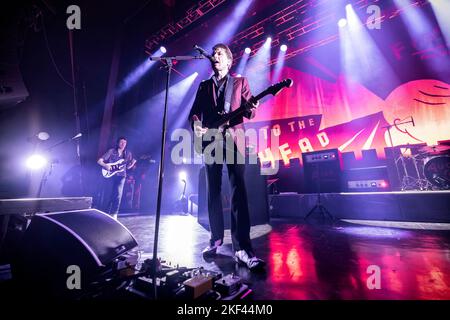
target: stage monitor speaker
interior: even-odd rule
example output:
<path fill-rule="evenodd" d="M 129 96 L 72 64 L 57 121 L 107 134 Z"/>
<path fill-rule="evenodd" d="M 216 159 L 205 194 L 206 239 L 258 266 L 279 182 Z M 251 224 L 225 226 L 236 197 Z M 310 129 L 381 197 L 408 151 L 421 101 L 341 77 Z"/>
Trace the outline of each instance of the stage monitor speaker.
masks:
<path fill-rule="evenodd" d="M 89 288 L 90 284 L 101 275 L 111 271 L 115 260 L 137 246 L 137 242 L 129 230 L 119 222 L 107 214 L 95 209 L 69 211 L 35 215 L 23 237 L 18 254 L 13 261 L 12 268 L 13 278 L 17 280 L 22 292 L 34 296 L 49 296 L 63 298 L 69 298 L 78 297 L 84 290 Z M 80 270 L 81 290 L 70 290 L 67 285 L 67 281 L 70 275 L 70 266 L 74 266 Z"/>
<path fill-rule="evenodd" d="M 304 169 L 304 191 L 312 193 L 319 192 L 340 192 L 341 176 L 341 163 L 339 149 L 331 149 L 305 153 L 302 153 L 302 157 Z"/>

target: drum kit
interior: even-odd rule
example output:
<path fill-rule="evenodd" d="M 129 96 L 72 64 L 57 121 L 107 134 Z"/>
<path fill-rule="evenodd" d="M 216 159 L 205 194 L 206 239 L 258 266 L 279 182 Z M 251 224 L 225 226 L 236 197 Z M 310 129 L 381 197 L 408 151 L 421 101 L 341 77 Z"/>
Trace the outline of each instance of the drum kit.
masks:
<path fill-rule="evenodd" d="M 395 159 L 395 164 L 401 185 L 401 190 L 446 190 L 450 189 L 450 156 L 449 154 L 450 146 L 446 145 L 435 145 L 431 146 L 415 145 L 406 144 L 394 146 L 401 151 Z"/>

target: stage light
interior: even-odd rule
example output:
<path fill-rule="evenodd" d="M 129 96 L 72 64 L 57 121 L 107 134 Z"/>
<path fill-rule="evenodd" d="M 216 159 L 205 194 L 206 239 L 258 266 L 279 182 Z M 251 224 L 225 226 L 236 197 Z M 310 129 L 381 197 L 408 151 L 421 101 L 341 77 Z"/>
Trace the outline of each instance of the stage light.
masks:
<path fill-rule="evenodd" d="M 384 188 L 388 187 L 388 186 L 387 182 L 383 180 L 380 184 L 381 187 Z"/>
<path fill-rule="evenodd" d="M 44 167 L 47 163 L 47 162 L 46 158 L 38 154 L 35 154 L 31 156 L 26 160 L 26 165 L 29 169 L 34 170 L 38 170 Z"/>
<path fill-rule="evenodd" d="M 132 71 L 127 75 L 120 85 L 116 92 L 116 95 L 119 96 L 126 92 L 138 82 L 150 69 L 150 68 L 156 64 L 156 61 L 152 61 L 147 58 L 139 65 Z M 160 50 L 165 47 L 162 47 L 157 50 L 153 52 L 151 56 L 160 56 L 164 53 Z"/>
<path fill-rule="evenodd" d="M 164 46 L 162 46 L 161 45 L 160 50 L 164 55 L 167 51 L 167 50 Z"/>
<path fill-rule="evenodd" d="M 37 138 L 42 141 L 44 141 L 48 140 L 50 136 L 49 135 L 47 132 L 40 132 L 37 134 Z"/>
<path fill-rule="evenodd" d="M 195 82 L 196 78 L 199 76 L 199 72 L 195 71 L 192 74 L 181 81 L 175 84 L 170 87 L 170 93 L 169 102 L 173 111 L 173 112 L 177 114 L 177 119 L 169 126 L 172 128 L 178 128 L 182 127 L 185 120 L 187 116 L 187 112 L 189 112 L 189 108 L 185 108 L 182 106 L 188 105 L 192 105 L 196 94 L 189 94 L 190 91 Z M 158 100 L 162 102 L 165 97 L 165 91 L 159 94 Z M 185 100 L 190 99 L 192 100 Z"/>
<path fill-rule="evenodd" d="M 273 82 L 277 82 L 280 80 L 281 72 L 284 66 L 286 53 L 287 48 L 287 46 L 283 45 L 280 48 L 280 50 L 277 57 L 276 63 L 273 70 L 272 79 Z M 285 46 L 286 48 L 284 51 L 283 48 L 284 50 L 283 46 Z"/>
<path fill-rule="evenodd" d="M 254 51 L 245 68 L 244 72 L 237 71 L 236 73 L 240 73 L 247 77 L 249 81 L 252 85 L 252 90 L 255 92 L 259 92 L 264 90 L 269 85 L 270 79 L 270 70 L 271 68 L 269 63 L 271 59 L 271 37 L 268 37 L 262 46 L 258 48 L 256 52 Z M 250 56 L 244 56 L 245 58 Z"/>
<path fill-rule="evenodd" d="M 287 50 L 287 45 L 284 44 L 280 46 L 280 50 L 284 52 L 288 51 Z"/>
<path fill-rule="evenodd" d="M 241 74 L 237 74 L 236 77 L 242 77 L 242 75 Z"/>
<path fill-rule="evenodd" d="M 345 28 L 339 28 L 342 71 L 345 75 L 347 83 L 349 86 L 353 83 L 377 83 L 377 90 L 382 92 L 389 87 L 399 83 L 397 76 L 367 29 L 363 27 L 363 23 L 356 13 L 352 6 L 346 6 L 346 16 L 347 24 Z M 371 143 L 371 139 L 367 139 L 368 147 Z M 373 67 L 375 65 L 378 67 L 375 73 Z"/>
<path fill-rule="evenodd" d="M 352 9 L 352 5 L 351 4 L 347 4 L 345 7 L 346 10 L 348 10 Z"/>
<path fill-rule="evenodd" d="M 341 28 L 345 27 L 347 24 L 347 20 L 344 18 L 340 19 L 338 22 L 338 26 Z"/>
<path fill-rule="evenodd" d="M 247 47 L 247 49 L 246 47 L 244 51 L 245 53 L 246 54 L 250 54 L 251 52 L 251 48 Z"/>
<path fill-rule="evenodd" d="M 439 11 L 441 15 L 435 15 L 436 19 L 441 29 L 442 37 L 435 32 L 435 24 L 425 11 L 408 0 L 393 0 L 399 10 L 403 10 L 400 16 L 414 44 L 415 50 L 422 57 L 423 63 L 437 75 L 446 77 L 450 71 L 450 66 L 447 55 L 432 54 L 430 50 L 430 40 L 433 44 L 433 48 L 443 47 L 444 51 L 448 44 L 444 43 L 450 38 L 449 34 L 450 28 L 442 24 L 442 14 L 445 16 L 444 19 L 448 25 L 448 11 L 444 11 L 449 9 L 448 0 L 432 1 L 432 9 L 436 11 L 436 3 L 439 3 Z M 434 55 L 433 59 L 423 58 L 427 55 Z M 433 36 L 433 40 L 429 39 Z"/>
<path fill-rule="evenodd" d="M 179 173 L 179 177 L 180 181 L 186 182 L 187 176 L 186 172 L 184 171 L 180 171 Z"/>
<path fill-rule="evenodd" d="M 448 47 L 450 47 L 450 19 L 448 19 L 448 14 L 450 11 L 450 3 L 449 1 L 439 0 L 430 0 L 431 6 L 437 21 L 440 27 L 441 31 L 442 34 Z"/>

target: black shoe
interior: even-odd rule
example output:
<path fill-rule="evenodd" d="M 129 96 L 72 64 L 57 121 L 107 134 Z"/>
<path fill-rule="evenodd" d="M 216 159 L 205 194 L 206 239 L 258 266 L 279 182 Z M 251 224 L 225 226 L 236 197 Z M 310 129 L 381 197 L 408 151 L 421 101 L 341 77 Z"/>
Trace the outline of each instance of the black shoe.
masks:
<path fill-rule="evenodd" d="M 251 271 L 263 268 L 265 266 L 265 262 L 261 259 L 258 258 L 252 254 L 244 250 L 240 250 L 235 252 L 235 259 L 238 263 L 246 265 Z"/>
<path fill-rule="evenodd" d="M 203 250 L 202 253 L 203 257 L 206 257 L 204 258 L 215 256 L 217 251 L 217 248 L 223 244 L 223 241 L 221 240 L 217 240 L 214 242 L 210 242 L 210 245 Z"/>

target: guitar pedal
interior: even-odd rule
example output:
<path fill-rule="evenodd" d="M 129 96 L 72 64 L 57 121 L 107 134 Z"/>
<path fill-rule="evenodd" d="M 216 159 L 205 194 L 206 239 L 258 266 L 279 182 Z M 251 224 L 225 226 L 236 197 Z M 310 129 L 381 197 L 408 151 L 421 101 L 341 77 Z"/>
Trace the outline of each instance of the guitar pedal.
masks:
<path fill-rule="evenodd" d="M 234 294 L 238 291 L 242 284 L 241 279 L 241 278 L 233 274 L 230 274 L 220 279 L 215 282 L 215 289 L 220 293 L 225 296 L 229 296 Z"/>

